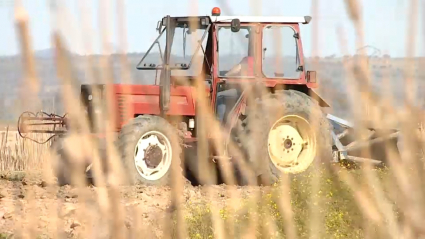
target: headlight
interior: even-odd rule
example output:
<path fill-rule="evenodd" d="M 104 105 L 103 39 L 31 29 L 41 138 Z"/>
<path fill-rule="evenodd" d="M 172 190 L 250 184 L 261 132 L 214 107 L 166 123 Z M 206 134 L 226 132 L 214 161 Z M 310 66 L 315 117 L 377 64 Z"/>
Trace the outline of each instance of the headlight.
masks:
<path fill-rule="evenodd" d="M 194 119 L 189 119 L 189 128 L 193 129 L 195 127 L 195 123 Z"/>

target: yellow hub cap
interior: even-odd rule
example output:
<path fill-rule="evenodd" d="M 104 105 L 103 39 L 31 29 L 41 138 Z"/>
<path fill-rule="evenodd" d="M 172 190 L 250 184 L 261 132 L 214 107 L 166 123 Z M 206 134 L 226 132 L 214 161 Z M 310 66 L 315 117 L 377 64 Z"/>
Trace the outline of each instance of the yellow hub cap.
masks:
<path fill-rule="evenodd" d="M 316 142 L 314 133 L 310 124 L 306 119 L 297 115 L 287 115 L 276 121 L 269 131 L 268 142 L 268 152 L 271 160 L 278 169 L 285 173 L 298 173 L 306 170 L 314 160 L 316 152 Z"/>

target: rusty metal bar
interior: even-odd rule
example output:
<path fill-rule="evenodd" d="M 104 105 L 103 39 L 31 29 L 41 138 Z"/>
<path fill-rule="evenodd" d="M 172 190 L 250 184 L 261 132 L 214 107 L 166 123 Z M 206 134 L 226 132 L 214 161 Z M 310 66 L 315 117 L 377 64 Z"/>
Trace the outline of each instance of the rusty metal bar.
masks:
<path fill-rule="evenodd" d="M 360 163 L 366 163 L 368 162 L 372 164 L 378 165 L 382 163 L 382 161 L 372 159 L 368 158 L 357 157 L 348 155 L 347 157 L 347 161 L 348 160 Z"/>
<path fill-rule="evenodd" d="M 358 149 L 369 146 L 375 143 L 382 142 L 389 139 L 396 138 L 398 137 L 400 133 L 398 132 L 396 132 L 384 137 L 380 137 L 375 139 L 361 142 L 357 141 L 354 141 L 352 146 L 346 147 L 344 147 L 344 151 L 350 151 Z"/>

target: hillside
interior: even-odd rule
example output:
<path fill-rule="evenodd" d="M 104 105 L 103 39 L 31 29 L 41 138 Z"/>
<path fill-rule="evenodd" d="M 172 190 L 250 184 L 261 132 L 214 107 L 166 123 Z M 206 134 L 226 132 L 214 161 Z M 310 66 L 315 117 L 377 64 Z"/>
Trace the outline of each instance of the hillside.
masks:
<path fill-rule="evenodd" d="M 343 61 L 354 62 L 353 58 L 320 58 L 316 66 L 312 64 L 312 59 L 306 59 L 306 69 L 317 70 L 321 86 L 319 90 L 320 94 L 332 104 L 336 113 L 342 116 L 346 116 L 345 108 L 347 97 L 347 92 L 349 79 L 343 64 Z M 22 108 L 17 100 L 20 95 L 25 95 L 27 88 L 23 83 L 23 71 L 21 58 L 17 56 L 11 57 L 0 57 L 0 75 L 2 79 L 0 82 L 0 106 L 4 110 L 0 117 L 0 120 L 14 121 L 21 111 L 26 110 L 32 106 Z M 37 71 L 41 86 L 40 98 L 42 102 L 44 110 L 49 111 L 62 112 L 60 100 L 60 81 L 57 76 L 54 54 L 52 50 L 45 50 L 36 52 L 36 57 Z M 404 95 L 404 83 L 407 75 L 403 69 L 405 62 L 403 59 L 388 59 L 386 64 L 384 58 L 371 58 L 369 62 L 371 73 L 373 91 L 379 93 L 381 90 L 381 84 L 384 84 L 384 79 L 391 85 L 392 95 L 397 99 L 396 102 L 401 104 L 401 100 Z M 102 56 L 86 56 L 72 55 L 72 58 L 75 75 L 79 82 L 75 83 L 77 88 L 80 83 L 90 83 L 88 76 L 88 68 L 90 59 L 92 59 L 95 65 L 91 68 L 97 74 L 102 73 L 103 69 L 100 65 L 99 60 Z M 129 67 L 128 69 L 131 74 L 131 79 L 134 84 L 154 84 L 155 71 L 141 71 L 136 69 L 136 66 L 143 56 L 143 53 L 131 53 L 127 55 Z M 416 89 L 422 89 L 425 76 L 424 70 L 419 68 L 421 59 L 412 59 L 409 64 L 414 71 L 406 71 L 413 74 L 410 76 L 418 79 Z M 113 55 L 110 57 L 115 84 L 123 82 L 119 55 Z M 417 95 L 418 105 L 423 105 L 424 99 L 420 91 Z M 173 56 L 176 62 L 183 62 L 188 63 L 189 61 L 177 56 Z M 152 61 L 158 57 L 158 55 L 152 56 Z M 37 106 L 33 106 L 37 109 L 29 109 L 32 110 L 40 110 Z M 229 64 L 233 65 L 229 56 Z M 358 80 L 364 77 L 357 77 Z M 150 58 L 147 62 L 151 62 Z"/>

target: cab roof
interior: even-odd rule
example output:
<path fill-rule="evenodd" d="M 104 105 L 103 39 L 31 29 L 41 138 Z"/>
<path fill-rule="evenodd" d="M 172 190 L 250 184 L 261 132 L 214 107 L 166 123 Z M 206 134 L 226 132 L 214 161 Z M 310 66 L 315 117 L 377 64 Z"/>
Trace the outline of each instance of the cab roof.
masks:
<path fill-rule="evenodd" d="M 307 24 L 313 19 L 309 16 L 300 17 L 300 16 L 296 17 L 280 16 L 220 16 L 209 15 L 205 16 L 173 16 L 175 17 L 167 16 L 163 17 L 162 21 L 159 22 L 161 26 L 166 26 L 166 18 L 169 17 L 175 23 L 177 27 L 182 27 L 186 26 L 190 22 L 192 22 L 199 25 L 197 26 L 201 28 L 205 28 L 211 23 L 230 23 L 234 19 L 238 19 L 242 23 L 298 23 Z"/>
<path fill-rule="evenodd" d="M 298 23 L 307 24 L 311 21 L 311 17 L 309 16 L 287 17 L 289 16 L 210 16 L 212 22 L 217 22 L 215 23 L 224 22 L 231 22 L 233 18 L 234 19 L 238 19 L 242 23 L 249 23 L 247 22 L 256 23 Z"/>

